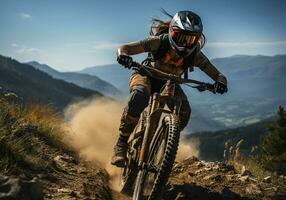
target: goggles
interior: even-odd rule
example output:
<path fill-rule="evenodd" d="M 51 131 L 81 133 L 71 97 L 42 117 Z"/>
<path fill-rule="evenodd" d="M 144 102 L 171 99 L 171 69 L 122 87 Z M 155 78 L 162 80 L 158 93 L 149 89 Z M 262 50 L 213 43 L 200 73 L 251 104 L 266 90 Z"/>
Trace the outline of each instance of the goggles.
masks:
<path fill-rule="evenodd" d="M 177 31 L 173 29 L 171 29 L 171 36 L 174 42 L 180 47 L 191 47 L 198 42 L 201 37 L 201 34 L 187 34 L 181 31 Z"/>

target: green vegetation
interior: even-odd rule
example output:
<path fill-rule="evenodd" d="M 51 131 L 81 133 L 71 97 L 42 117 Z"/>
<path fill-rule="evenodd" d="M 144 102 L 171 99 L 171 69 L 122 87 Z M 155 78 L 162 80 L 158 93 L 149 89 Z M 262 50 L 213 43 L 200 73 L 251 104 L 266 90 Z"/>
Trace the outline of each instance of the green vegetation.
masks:
<path fill-rule="evenodd" d="M 18 174 L 30 170 L 40 170 L 47 169 L 52 162 L 53 157 L 49 157 L 48 149 L 69 150 L 67 146 L 62 141 L 64 133 L 59 117 L 53 111 L 51 107 L 43 105 L 33 105 L 25 106 L 20 103 L 11 103 L 11 99 L 0 96 L 0 171 L 6 173 L 14 173 Z"/>
<path fill-rule="evenodd" d="M 277 113 L 277 118 L 275 122 L 271 124 L 269 128 L 269 132 L 263 139 L 261 145 L 261 152 L 258 158 L 260 163 L 265 169 L 276 172 L 280 174 L 286 174 L 286 113 L 283 107 L 281 106 L 280 106 Z"/>
<path fill-rule="evenodd" d="M 272 176 L 273 181 L 280 181 L 279 174 L 286 175 L 286 113 L 284 107 L 280 106 L 278 110 L 276 120 L 273 118 L 267 120 L 243 127 L 215 132 L 208 132 L 192 134 L 188 136 L 189 141 L 195 138 L 200 140 L 199 150 L 201 159 L 212 160 L 224 160 L 233 165 L 240 170 L 244 165 L 249 170 L 257 177 L 261 179 L 267 176 Z"/>
<path fill-rule="evenodd" d="M 223 154 L 224 156 L 225 145 L 226 141 L 228 144 L 228 148 L 234 148 L 239 141 L 244 140 L 240 147 L 241 154 L 248 156 L 253 150 L 260 142 L 263 136 L 267 134 L 267 130 L 269 125 L 273 119 L 271 118 L 266 120 L 256 123 L 243 127 L 236 128 L 213 132 L 204 132 L 191 134 L 187 136 L 187 139 L 190 140 L 194 139 L 195 140 L 199 139 L 200 143 L 199 149 L 200 155 L 199 154 L 200 159 L 215 161 L 217 160 L 221 161 L 224 159 Z"/>

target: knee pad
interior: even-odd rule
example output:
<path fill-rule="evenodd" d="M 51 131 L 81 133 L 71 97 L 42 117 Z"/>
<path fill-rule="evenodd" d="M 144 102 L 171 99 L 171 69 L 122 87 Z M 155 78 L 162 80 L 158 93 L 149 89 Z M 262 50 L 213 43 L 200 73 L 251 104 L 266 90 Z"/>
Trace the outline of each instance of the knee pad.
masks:
<path fill-rule="evenodd" d="M 129 98 L 128 105 L 126 110 L 128 114 L 134 117 L 139 117 L 142 111 L 147 107 L 149 100 L 150 95 L 148 93 L 144 88 L 144 86 L 135 86 L 133 88 Z"/>

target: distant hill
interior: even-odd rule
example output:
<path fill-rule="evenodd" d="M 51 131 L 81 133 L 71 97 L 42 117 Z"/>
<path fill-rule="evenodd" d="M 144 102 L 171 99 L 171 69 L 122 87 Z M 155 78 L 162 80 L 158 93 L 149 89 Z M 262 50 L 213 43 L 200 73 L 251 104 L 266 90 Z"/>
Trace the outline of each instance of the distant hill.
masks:
<path fill-rule="evenodd" d="M 268 118 L 270 119 L 265 120 L 243 127 L 212 132 L 203 132 L 191 134 L 186 136 L 186 139 L 190 141 L 199 139 L 199 157 L 202 159 L 215 161 L 218 160 L 223 160 L 223 154 L 225 146 L 225 142 L 228 142 L 231 146 L 235 146 L 242 138 L 244 141 L 241 147 L 241 151 L 249 153 L 252 147 L 258 145 L 261 139 L 267 132 L 269 125 L 273 120 L 273 118 Z"/>
<path fill-rule="evenodd" d="M 267 92 L 267 95 L 275 94 L 279 94 L 286 89 L 280 86 L 281 84 L 286 83 L 286 79 L 282 77 L 286 74 L 286 55 L 266 56 L 259 55 L 255 56 L 243 55 L 237 55 L 229 57 L 212 59 L 211 62 L 222 72 L 227 76 L 230 86 L 230 92 L 233 95 L 240 96 L 242 91 L 242 99 L 245 95 L 250 96 L 256 95 L 256 93 Z M 89 67 L 82 70 L 80 72 L 94 75 L 115 85 L 122 90 L 129 91 L 125 89 L 128 85 L 129 77 L 133 70 L 127 70 L 118 64 L 107 65 Z M 212 82 L 205 74 L 198 69 L 195 68 L 194 72 L 190 73 L 191 78 L 203 80 Z M 201 102 L 201 95 L 198 95 L 200 99 Z"/>
<path fill-rule="evenodd" d="M 286 55 L 265 56 L 261 55 L 254 56 L 244 55 L 238 55 L 225 58 L 217 58 L 212 60 L 214 64 L 220 67 L 225 73 L 227 75 L 232 79 L 236 79 L 240 80 L 243 78 L 263 78 L 270 77 L 268 78 L 277 77 L 283 77 L 286 72 L 286 65 L 285 67 L 286 59 Z"/>
<path fill-rule="evenodd" d="M 103 65 L 99 66 L 91 67 L 86 68 L 78 72 L 93 75 L 95 75 L 108 82 L 114 85 L 115 85 L 122 91 L 126 94 L 130 93 L 129 92 L 128 82 L 131 74 L 133 70 L 129 70 L 118 64 L 112 64 L 108 65 Z"/>
<path fill-rule="evenodd" d="M 58 109 L 62 108 L 77 99 L 83 98 L 87 98 L 93 96 L 97 97 L 101 97 L 103 95 L 98 92 L 83 88 L 80 87 L 74 84 L 68 83 L 62 80 L 55 79 L 49 75 L 27 64 L 23 64 L 11 58 L 5 57 L 0 55 L 0 86 L 3 85 L 6 89 L 14 92 L 18 95 L 22 97 L 24 101 L 35 102 L 39 102 L 46 103 L 54 105 Z"/>
<path fill-rule="evenodd" d="M 237 55 L 229 57 L 212 59 L 211 61 L 228 79 L 229 92 L 224 95 L 217 95 L 209 93 L 200 93 L 194 90 L 189 90 L 189 88 L 185 88 L 192 104 L 200 114 L 202 116 L 208 120 L 212 120 L 224 124 L 225 128 L 231 128 L 248 125 L 268 118 L 274 115 L 274 110 L 276 110 L 279 105 L 286 105 L 286 80 L 285 76 L 286 70 L 286 55 L 268 56 L 260 56 Z M 190 74 L 191 79 L 203 80 L 209 82 L 213 82 L 204 73 L 197 69 L 195 72 Z M 191 123 L 188 129 L 193 132 Z M 202 131 L 207 127 L 202 127 L 201 131 Z"/>
<path fill-rule="evenodd" d="M 266 56 L 259 55 L 257 56 L 241 55 L 231 56 L 232 57 L 220 58 L 212 59 L 211 62 L 228 78 L 229 88 L 229 94 L 224 99 L 228 101 L 237 100 L 245 100 L 245 98 L 278 96 L 276 97 L 284 97 L 286 89 L 282 86 L 286 83 L 285 75 L 286 71 L 286 55 Z M 208 81 L 211 81 L 204 73 L 199 70 L 195 70 L 191 75 L 192 78 L 197 79 Z M 199 94 L 194 95 L 197 101 L 197 97 L 201 102 L 203 100 L 204 103 L 210 100 L 213 101 L 221 101 L 221 98 L 209 98 L 205 101 L 202 97 L 206 95 L 197 93 Z M 216 97 L 212 95 L 208 96 Z"/>
<path fill-rule="evenodd" d="M 121 91 L 115 87 L 111 84 L 101 79 L 94 75 L 85 74 L 72 72 L 60 72 L 45 64 L 41 64 L 35 61 L 34 61 L 26 63 L 48 74 L 57 79 L 61 79 L 71 83 L 73 83 L 81 87 L 87 88 L 96 91 L 98 91 L 106 95 L 115 97 L 121 94 Z"/>

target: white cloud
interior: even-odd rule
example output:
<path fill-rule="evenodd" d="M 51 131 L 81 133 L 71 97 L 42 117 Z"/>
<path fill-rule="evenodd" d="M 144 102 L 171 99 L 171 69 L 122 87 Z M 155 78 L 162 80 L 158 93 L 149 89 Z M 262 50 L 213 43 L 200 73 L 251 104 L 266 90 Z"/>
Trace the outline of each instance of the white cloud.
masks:
<path fill-rule="evenodd" d="M 12 43 L 11 46 L 14 47 L 18 47 L 19 45 L 15 43 Z"/>
<path fill-rule="evenodd" d="M 22 19 L 31 19 L 33 16 L 31 14 L 25 13 L 21 13 L 20 15 Z"/>
<path fill-rule="evenodd" d="M 29 47 L 21 47 L 21 48 L 17 50 L 17 53 L 21 54 L 30 53 L 38 52 L 41 51 L 37 48 Z"/>
<path fill-rule="evenodd" d="M 24 45 L 20 45 L 16 43 L 12 43 L 11 46 L 16 49 L 16 53 L 20 54 L 24 54 L 31 53 L 39 52 L 41 51 L 37 48 L 33 47 L 28 47 Z"/>
<path fill-rule="evenodd" d="M 103 41 L 99 42 L 94 42 L 94 45 L 92 47 L 93 49 L 100 50 L 113 50 L 120 46 L 122 44 L 118 43 L 114 43 L 106 41 Z"/>
<path fill-rule="evenodd" d="M 267 46 L 275 46 L 286 45 L 286 41 L 273 41 L 271 42 L 210 42 L 206 44 L 206 47 L 250 47 Z"/>

